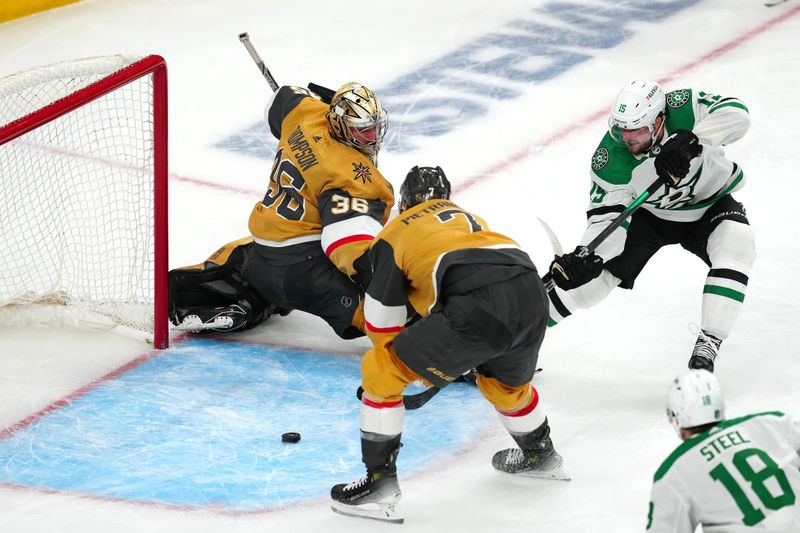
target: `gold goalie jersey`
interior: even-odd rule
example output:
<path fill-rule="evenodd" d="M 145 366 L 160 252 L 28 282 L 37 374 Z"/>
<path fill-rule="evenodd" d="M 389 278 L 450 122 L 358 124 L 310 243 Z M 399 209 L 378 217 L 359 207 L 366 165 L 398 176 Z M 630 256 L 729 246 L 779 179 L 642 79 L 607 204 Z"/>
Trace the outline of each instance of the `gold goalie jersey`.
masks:
<path fill-rule="evenodd" d="M 424 317 L 437 309 L 442 281 L 449 267 L 460 264 L 517 265 L 536 270 L 531 260 L 512 239 L 490 230 L 484 220 L 460 208 L 453 201 L 437 199 L 421 203 L 405 211 L 387 224 L 375 240 L 370 251 L 373 276 L 365 298 L 365 315 L 367 332 L 375 343 L 386 334 L 395 334 L 402 330 L 408 318 L 407 304 L 411 305 L 416 313 Z"/>
<path fill-rule="evenodd" d="M 330 107 L 308 90 L 298 87 L 284 86 L 277 91 L 266 111 L 266 119 L 272 133 L 279 141 L 269 180 L 269 187 L 263 199 L 255 205 L 249 220 L 249 230 L 258 244 L 283 249 L 288 253 L 297 245 L 319 245 L 331 261 L 343 272 L 351 276 L 355 273 L 354 262 L 365 253 L 387 219 L 394 201 L 392 186 L 381 174 L 368 157 L 331 137 L 325 115 Z"/>

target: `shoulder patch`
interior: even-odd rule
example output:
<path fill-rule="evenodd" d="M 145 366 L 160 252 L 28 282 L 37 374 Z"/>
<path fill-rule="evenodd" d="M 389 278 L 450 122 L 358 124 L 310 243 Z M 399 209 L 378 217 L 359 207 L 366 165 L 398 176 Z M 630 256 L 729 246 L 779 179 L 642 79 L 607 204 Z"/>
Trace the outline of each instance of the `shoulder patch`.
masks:
<path fill-rule="evenodd" d="M 594 171 L 598 171 L 605 167 L 609 160 L 609 154 L 608 150 L 604 147 L 599 147 L 594 153 L 592 157 L 592 168 Z"/>
<path fill-rule="evenodd" d="M 363 183 L 372 182 L 372 177 L 370 169 L 362 163 L 356 163 L 352 163 L 353 167 L 353 171 L 355 175 L 354 180 L 358 180 L 361 179 Z"/>
<path fill-rule="evenodd" d="M 687 103 L 690 99 L 690 95 L 689 90 L 685 89 L 673 91 L 666 94 L 666 102 L 669 107 L 673 108 L 677 108 L 681 107 Z"/>

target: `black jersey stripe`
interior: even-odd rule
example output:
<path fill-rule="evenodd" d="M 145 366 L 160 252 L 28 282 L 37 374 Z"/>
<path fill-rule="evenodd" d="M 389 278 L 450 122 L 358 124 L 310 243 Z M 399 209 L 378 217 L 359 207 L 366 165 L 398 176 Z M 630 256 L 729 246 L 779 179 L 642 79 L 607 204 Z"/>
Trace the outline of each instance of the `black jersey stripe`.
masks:
<path fill-rule="evenodd" d="M 592 217 L 609 213 L 620 213 L 625 210 L 625 206 L 619 205 L 613 205 L 611 206 L 604 206 L 592 209 L 587 211 L 587 219 Z"/>

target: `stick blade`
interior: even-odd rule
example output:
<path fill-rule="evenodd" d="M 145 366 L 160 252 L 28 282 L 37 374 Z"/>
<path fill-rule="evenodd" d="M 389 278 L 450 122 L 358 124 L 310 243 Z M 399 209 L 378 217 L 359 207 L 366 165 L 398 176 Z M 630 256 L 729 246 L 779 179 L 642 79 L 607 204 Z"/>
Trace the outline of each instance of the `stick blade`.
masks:
<path fill-rule="evenodd" d="M 537 216 L 537 219 L 541 225 L 547 235 L 552 247 L 553 251 L 556 256 L 563 256 L 563 248 L 558 238 L 555 233 L 549 225 L 541 218 Z"/>

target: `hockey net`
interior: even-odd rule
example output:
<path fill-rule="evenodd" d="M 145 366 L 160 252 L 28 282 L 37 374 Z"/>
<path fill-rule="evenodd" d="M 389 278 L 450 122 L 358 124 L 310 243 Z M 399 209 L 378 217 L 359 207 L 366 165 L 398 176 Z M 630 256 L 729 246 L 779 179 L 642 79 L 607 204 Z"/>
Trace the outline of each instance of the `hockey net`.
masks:
<path fill-rule="evenodd" d="M 0 259 L 0 327 L 37 324 L 115 328 L 139 333 L 160 349 L 167 346 L 167 145 L 166 64 L 160 56 L 135 57 L 113 56 L 71 61 L 25 71 L 0 79 L 0 241 L 4 246 Z"/>

